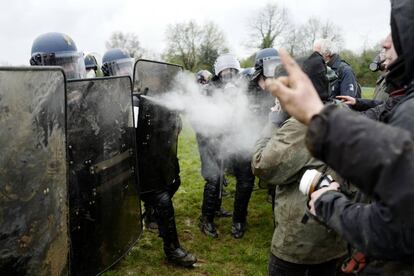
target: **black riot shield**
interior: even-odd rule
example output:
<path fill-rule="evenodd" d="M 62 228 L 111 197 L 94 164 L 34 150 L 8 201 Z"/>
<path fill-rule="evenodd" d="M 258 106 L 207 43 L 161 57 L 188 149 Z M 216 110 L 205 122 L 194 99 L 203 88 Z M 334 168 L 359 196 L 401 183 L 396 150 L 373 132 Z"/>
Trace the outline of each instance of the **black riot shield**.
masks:
<path fill-rule="evenodd" d="M 0 208 L 0 275 L 68 275 L 68 259 L 69 247 L 67 221 L 68 208 L 67 203 L 67 171 L 65 137 L 65 78 L 63 73 L 60 69 L 47 67 L 40 68 L 27 67 L 23 68 L 0 68 Z"/>
<path fill-rule="evenodd" d="M 142 230 L 140 204 L 137 190 L 135 132 L 133 120 L 131 81 L 129 77 L 104 78 L 69 81 L 67 85 L 67 137 L 69 165 L 69 196 L 70 218 L 71 254 L 71 274 L 76 275 L 94 275 L 105 271 L 127 253 L 137 240 Z"/>
<path fill-rule="evenodd" d="M 155 104 L 151 101 L 151 97 L 156 97 L 171 90 L 175 77 L 183 68 L 176 65 L 146 60 L 138 60 L 135 65 L 134 74 L 134 93 L 138 94 L 139 102 L 139 109 L 137 131 L 137 145 L 138 153 L 139 183 L 141 193 L 164 190 L 170 185 L 175 186 L 179 180 L 179 166 L 177 156 L 177 148 L 178 134 L 181 129 L 181 120 L 177 112 Z M 142 97 L 144 95 L 149 97 Z"/>

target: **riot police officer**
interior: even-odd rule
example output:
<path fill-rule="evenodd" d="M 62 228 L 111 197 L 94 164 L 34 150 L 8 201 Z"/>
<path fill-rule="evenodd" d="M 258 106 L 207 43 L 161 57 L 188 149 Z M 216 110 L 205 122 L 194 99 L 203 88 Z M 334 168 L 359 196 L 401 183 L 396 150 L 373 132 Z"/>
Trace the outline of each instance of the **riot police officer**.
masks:
<path fill-rule="evenodd" d="M 206 70 L 200 70 L 200 71 L 196 73 L 196 78 L 197 82 L 201 85 L 203 91 L 201 92 L 204 94 L 209 93 L 207 92 L 208 88 L 208 85 L 213 77 L 213 75 L 210 71 Z M 222 200 L 222 197 L 219 197 L 215 214 L 216 217 L 231 217 L 232 213 L 228 211 L 227 211 L 221 207 Z M 204 159 L 205 160 L 209 158 L 201 155 L 207 153 L 199 146 L 203 144 L 203 140 L 202 135 L 196 133 L 200 156 L 201 156 L 201 161 L 202 163 Z M 227 182 L 225 178 L 223 177 L 222 182 L 223 180 L 223 185 L 221 185 L 221 189 L 220 193 L 223 197 L 229 194 L 224 188 L 224 186 L 227 186 Z M 220 169 L 224 171 L 224 168 Z"/>
<path fill-rule="evenodd" d="M 255 71 L 254 67 L 247 67 L 249 68 L 244 68 L 240 73 L 241 78 L 245 80 L 250 81 Z"/>
<path fill-rule="evenodd" d="M 102 70 L 105 76 L 130 76 L 132 79 L 133 71 L 134 61 L 127 52 L 123 50 L 118 48 L 114 48 L 107 51 L 104 55 L 102 59 Z M 150 201 L 144 201 L 144 205 L 145 209 L 143 216 L 144 220 L 144 224 L 147 229 L 151 231 L 157 231 L 158 227 L 155 214 L 155 210 L 148 202 Z M 139 110 L 139 98 L 134 95 L 133 98 L 134 111 Z M 138 118 L 138 115 L 135 115 L 135 118 Z"/>
<path fill-rule="evenodd" d="M 134 59 L 130 57 L 130 55 L 124 50 L 118 48 L 114 48 L 107 51 L 104 55 L 102 59 L 102 71 L 105 76 L 128 76 L 133 77 L 133 73 Z"/>
<path fill-rule="evenodd" d="M 134 106 L 144 111 L 138 115 L 137 141 L 138 149 L 142 145 L 141 136 L 139 132 L 141 124 L 145 120 L 147 109 L 157 114 L 150 127 L 153 135 L 159 137 L 155 143 L 141 149 L 138 159 L 140 179 L 144 179 L 149 183 L 141 183 L 141 198 L 144 202 L 146 212 L 145 219 L 146 224 L 152 223 L 152 228 L 158 228 L 159 235 L 163 239 L 164 247 L 164 251 L 168 260 L 175 264 L 186 267 L 190 267 L 197 261 L 196 257 L 181 247 L 178 237 L 175 220 L 174 209 L 172 201 L 173 196 L 180 186 L 179 166 L 176 154 L 171 154 L 169 146 L 164 144 L 169 138 L 169 136 L 178 136 L 177 132 L 181 129 L 180 125 L 181 121 L 175 120 L 177 124 L 164 127 L 159 124 L 162 118 L 169 121 L 170 114 L 156 107 L 152 107 L 146 104 L 145 100 L 134 96 Z M 134 61 L 130 57 L 128 53 L 120 49 L 111 49 L 104 54 L 103 61 L 102 70 L 106 76 L 123 75 L 128 75 L 132 77 Z M 146 189 L 153 184 L 154 189 Z"/>
<path fill-rule="evenodd" d="M 87 53 L 89 54 L 85 55 L 85 61 L 86 77 L 89 78 L 102 77 L 103 75 L 103 73 L 99 64 L 99 58 L 97 54 L 93 53 Z"/>
<path fill-rule="evenodd" d="M 256 95 L 255 99 L 259 99 L 259 111 L 261 120 L 264 124 L 269 120 L 277 127 L 288 118 L 287 114 L 279 108 L 280 106 L 273 107 L 274 99 L 268 92 L 264 91 L 264 83 L 267 78 L 273 78 L 275 75 L 275 69 L 280 67 L 281 62 L 277 50 L 273 48 L 266 48 L 256 52 L 254 71 L 252 74 L 250 88 Z M 274 209 L 275 189 L 275 185 L 268 184 L 260 180 L 259 185 L 260 187 L 267 188 L 268 192 L 268 196 L 267 201 L 272 204 L 272 210 Z"/>
<path fill-rule="evenodd" d="M 215 212 L 221 204 L 221 196 L 224 179 L 224 163 L 220 137 L 208 137 L 198 134 L 197 137 L 201 159 L 202 166 L 201 170 L 205 181 L 205 185 L 202 206 L 202 212 L 199 225 L 201 231 L 207 235 L 216 238 L 219 236 L 214 222 Z M 235 155 L 230 160 L 226 160 L 230 166 L 235 176 L 237 181 L 231 232 L 234 238 L 242 238 L 245 232 L 248 203 L 254 186 L 254 177 L 251 171 L 249 157 Z M 239 75 L 240 65 L 236 57 L 230 54 L 225 54 L 218 57 L 214 65 L 215 75 L 212 80 L 210 89 L 212 94 L 216 88 L 237 88 L 240 80 Z"/>
<path fill-rule="evenodd" d="M 46 33 L 39 36 L 35 39 L 32 45 L 30 63 L 33 66 L 59 66 L 63 68 L 67 79 L 77 79 L 84 78 L 86 75 L 83 53 L 78 52 L 75 42 L 67 35 L 62 33 L 50 32 L 51 33 Z"/>
<path fill-rule="evenodd" d="M 207 85 L 210 81 L 212 77 L 212 73 L 207 70 L 201 70 L 197 72 L 196 77 L 197 82 L 202 85 Z"/>

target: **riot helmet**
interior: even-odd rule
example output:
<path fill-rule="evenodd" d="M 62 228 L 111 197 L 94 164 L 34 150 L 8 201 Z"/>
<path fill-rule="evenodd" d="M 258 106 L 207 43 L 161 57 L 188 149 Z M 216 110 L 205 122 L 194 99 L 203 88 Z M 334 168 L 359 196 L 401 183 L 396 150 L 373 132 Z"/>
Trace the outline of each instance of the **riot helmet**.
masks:
<path fill-rule="evenodd" d="M 223 83 L 226 83 L 234 81 L 238 75 L 238 74 L 240 70 L 240 64 L 236 57 L 234 55 L 230 54 L 224 54 L 219 56 L 216 60 L 214 64 L 214 68 L 215 74 Z"/>
<path fill-rule="evenodd" d="M 132 79 L 133 73 L 134 59 L 130 57 L 130 55 L 125 51 L 116 47 L 115 49 L 111 49 L 107 51 L 104 55 L 102 59 L 102 70 L 105 76 L 130 76 Z"/>
<path fill-rule="evenodd" d="M 86 76 L 87 78 L 102 77 L 103 75 L 102 71 L 101 70 L 101 66 L 99 61 L 100 59 L 98 54 L 94 53 L 89 53 L 87 54 L 86 54 L 84 59 L 85 61 Z"/>
<path fill-rule="evenodd" d="M 200 84 L 208 84 L 212 77 L 212 73 L 207 70 L 200 70 L 196 75 L 197 82 Z"/>
<path fill-rule="evenodd" d="M 51 32 L 38 36 L 34 41 L 32 46 L 30 64 L 33 66 L 59 66 L 63 68 L 67 79 L 77 79 L 84 78 L 86 74 L 83 53 L 79 52 L 73 40 L 68 36 L 64 34 Z"/>
<path fill-rule="evenodd" d="M 255 69 L 255 71 L 252 76 L 251 80 L 256 82 L 258 81 L 260 76 L 263 76 L 265 78 L 275 77 L 275 70 L 281 63 L 279 55 L 276 49 L 272 48 L 265 48 L 256 53 L 254 71 Z"/>

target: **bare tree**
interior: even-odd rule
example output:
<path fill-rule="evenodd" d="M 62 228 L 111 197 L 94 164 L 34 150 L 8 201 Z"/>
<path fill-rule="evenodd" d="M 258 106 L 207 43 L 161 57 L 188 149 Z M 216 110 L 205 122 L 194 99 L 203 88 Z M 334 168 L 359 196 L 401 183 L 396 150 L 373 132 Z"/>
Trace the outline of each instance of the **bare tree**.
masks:
<path fill-rule="evenodd" d="M 290 23 L 289 11 L 285 8 L 272 3 L 268 3 L 261 11 L 255 14 L 250 23 L 249 26 L 252 32 L 254 39 L 253 46 L 261 49 L 273 47 L 278 41 L 282 39 L 282 35 L 286 32 Z"/>
<path fill-rule="evenodd" d="M 188 70 L 193 70 L 197 65 L 197 48 L 201 41 L 201 31 L 198 25 L 194 21 L 190 21 L 187 23 L 177 23 L 177 24 L 168 26 L 167 31 L 167 39 L 168 43 L 166 55 L 168 61 L 181 64 Z"/>
<path fill-rule="evenodd" d="M 199 66 L 204 69 L 212 71 L 213 65 L 218 56 L 223 53 L 228 51 L 226 44 L 224 35 L 219 29 L 217 25 L 211 22 L 204 25 L 202 33 L 202 40 L 199 49 Z"/>
<path fill-rule="evenodd" d="M 167 61 L 183 65 L 186 70 L 194 71 L 194 70 L 202 68 L 211 70 L 212 65 L 217 56 L 226 50 L 224 35 L 215 24 L 211 22 L 200 27 L 195 21 L 189 21 L 168 26 L 167 31 L 167 39 L 168 45 L 164 56 Z"/>
<path fill-rule="evenodd" d="M 307 53 L 307 49 L 308 49 L 305 45 L 305 43 L 304 34 L 300 28 L 296 28 L 295 26 L 292 26 L 287 34 L 285 35 L 284 40 L 283 47 L 294 57 L 306 55 Z"/>
<path fill-rule="evenodd" d="M 305 55 L 309 53 L 313 50 L 313 45 L 316 39 L 321 38 L 326 38 L 330 39 L 337 44 L 339 50 L 341 49 L 344 42 L 343 37 L 341 33 L 341 29 L 331 21 L 328 20 L 324 22 L 316 18 L 309 18 L 303 25 L 297 26 L 293 26 L 289 33 L 285 37 L 284 46 L 289 50 L 292 55 L 298 56 Z"/>
<path fill-rule="evenodd" d="M 146 51 L 142 48 L 137 35 L 133 33 L 124 33 L 120 31 L 119 31 L 112 33 L 109 39 L 105 44 L 107 49 L 118 48 L 125 50 L 129 53 L 131 57 L 137 59 L 142 57 L 145 52 Z"/>

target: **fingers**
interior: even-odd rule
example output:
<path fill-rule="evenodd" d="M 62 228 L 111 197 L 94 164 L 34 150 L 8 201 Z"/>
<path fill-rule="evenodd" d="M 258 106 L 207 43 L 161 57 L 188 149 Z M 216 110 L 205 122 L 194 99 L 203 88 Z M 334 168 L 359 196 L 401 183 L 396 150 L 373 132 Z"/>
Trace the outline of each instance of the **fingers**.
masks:
<path fill-rule="evenodd" d="M 344 100 L 349 100 L 348 96 L 336 96 L 337 99 Z"/>
<path fill-rule="evenodd" d="M 316 210 L 315 212 L 314 202 L 311 202 L 313 203 L 309 206 L 310 208 L 310 213 L 315 216 L 316 216 Z"/>
<path fill-rule="evenodd" d="M 354 98 L 350 96 L 336 96 L 336 98 L 340 100 L 345 101 L 353 102 Z"/>
<path fill-rule="evenodd" d="M 331 189 L 339 190 L 340 186 L 340 184 L 336 182 L 332 182 L 329 187 L 333 188 Z"/>
<path fill-rule="evenodd" d="M 277 80 L 279 80 L 283 85 L 288 86 L 289 86 L 289 78 L 286 76 L 281 76 L 283 77 L 278 77 Z"/>
<path fill-rule="evenodd" d="M 351 105 L 354 105 L 356 102 L 355 98 L 354 98 L 350 96 L 336 96 L 336 99 L 338 99 L 342 101 L 343 103 Z"/>
<path fill-rule="evenodd" d="M 267 92 L 268 91 L 275 97 L 279 98 L 281 103 L 285 102 L 286 101 L 289 94 L 290 93 L 292 93 L 291 89 L 286 85 L 287 80 L 287 76 L 286 79 L 279 79 L 281 78 L 275 79 L 267 79 L 265 82 Z"/>

